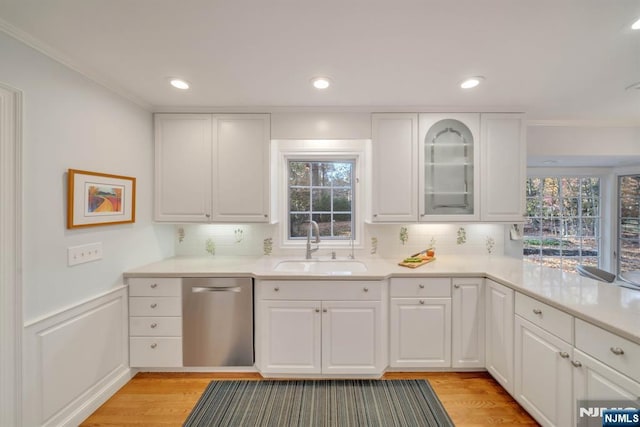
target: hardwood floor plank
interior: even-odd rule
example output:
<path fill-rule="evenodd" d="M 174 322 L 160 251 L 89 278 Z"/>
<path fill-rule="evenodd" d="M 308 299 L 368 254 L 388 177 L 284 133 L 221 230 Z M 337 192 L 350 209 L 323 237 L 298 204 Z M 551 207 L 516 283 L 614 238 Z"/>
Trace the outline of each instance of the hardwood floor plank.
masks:
<path fill-rule="evenodd" d="M 212 379 L 225 380 L 259 380 L 263 378 L 257 373 L 157 373 L 139 373 L 94 413 L 80 425 L 84 427 L 102 427 L 181 426 L 207 386 Z M 420 373 L 392 372 L 384 375 L 383 379 L 428 379 L 456 426 L 467 427 L 475 427 L 501 425 L 506 426 L 534 426 L 538 425 L 503 388 L 486 372 L 436 372 Z"/>

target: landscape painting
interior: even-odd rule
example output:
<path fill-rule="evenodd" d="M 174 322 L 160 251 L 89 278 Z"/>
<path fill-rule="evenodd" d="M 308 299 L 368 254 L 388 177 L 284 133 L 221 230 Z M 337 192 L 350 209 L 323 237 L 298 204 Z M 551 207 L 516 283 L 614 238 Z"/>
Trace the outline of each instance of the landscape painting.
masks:
<path fill-rule="evenodd" d="M 136 179 L 132 177 L 87 171 L 68 169 L 67 229 L 112 224 L 122 224 L 135 222 L 135 201 Z"/>

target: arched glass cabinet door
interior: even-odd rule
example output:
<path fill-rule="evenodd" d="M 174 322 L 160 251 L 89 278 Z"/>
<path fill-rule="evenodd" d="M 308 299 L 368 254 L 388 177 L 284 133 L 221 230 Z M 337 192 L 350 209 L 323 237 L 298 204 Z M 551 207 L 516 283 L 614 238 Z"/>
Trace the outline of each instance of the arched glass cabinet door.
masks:
<path fill-rule="evenodd" d="M 423 140 L 424 170 L 424 205 L 421 209 L 425 216 L 436 215 L 474 215 L 474 151 L 474 141 L 473 134 L 467 126 L 459 120 L 451 119 L 444 119 L 437 122 L 430 127 Z"/>

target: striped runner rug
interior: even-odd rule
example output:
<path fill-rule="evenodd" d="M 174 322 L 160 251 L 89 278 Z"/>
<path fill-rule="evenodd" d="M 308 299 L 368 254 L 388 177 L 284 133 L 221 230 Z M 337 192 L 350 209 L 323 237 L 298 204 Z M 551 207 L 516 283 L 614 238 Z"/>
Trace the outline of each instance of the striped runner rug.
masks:
<path fill-rule="evenodd" d="M 337 426 L 341 427 L 364 426 L 425 426 L 434 427 L 454 425 L 428 382 L 424 380 L 287 380 L 237 381 L 212 381 L 207 388 L 185 422 L 184 427 L 219 426 Z"/>

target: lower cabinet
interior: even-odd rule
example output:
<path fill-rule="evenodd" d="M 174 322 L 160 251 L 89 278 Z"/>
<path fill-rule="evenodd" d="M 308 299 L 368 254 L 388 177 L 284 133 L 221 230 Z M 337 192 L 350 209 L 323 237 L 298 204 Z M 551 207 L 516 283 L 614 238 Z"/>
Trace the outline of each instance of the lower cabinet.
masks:
<path fill-rule="evenodd" d="M 451 280 L 453 285 L 452 294 L 452 368 L 485 368 L 485 319 L 484 310 L 485 304 L 484 297 L 485 287 L 483 278 L 455 278 Z"/>
<path fill-rule="evenodd" d="M 526 320 L 515 315 L 515 399 L 539 422 L 545 426 L 554 426 L 563 427 L 573 425 L 572 420 L 573 397 L 571 376 L 572 372 L 571 356 L 572 352 L 572 345 Z"/>
<path fill-rule="evenodd" d="M 485 331 L 485 365 L 487 370 L 504 389 L 512 395 L 514 394 L 513 374 L 514 364 L 513 352 L 514 348 L 514 290 L 489 279 L 485 279 Z"/>
<path fill-rule="evenodd" d="M 310 284 L 263 281 L 258 283 L 256 291 L 256 304 L 259 315 L 256 320 L 256 364 L 263 374 L 284 374 L 381 375 L 386 367 L 387 329 L 383 321 L 386 317 L 381 297 L 387 293 L 381 282 L 344 282 L 336 286 L 336 282 Z"/>

